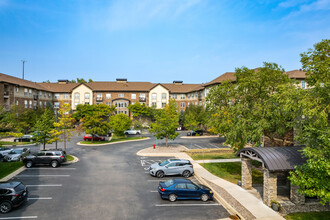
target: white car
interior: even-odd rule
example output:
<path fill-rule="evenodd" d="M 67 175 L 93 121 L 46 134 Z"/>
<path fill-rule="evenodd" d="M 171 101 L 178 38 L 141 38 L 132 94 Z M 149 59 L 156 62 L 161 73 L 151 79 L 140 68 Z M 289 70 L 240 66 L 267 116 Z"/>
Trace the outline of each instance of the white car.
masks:
<path fill-rule="evenodd" d="M 0 158 L 4 157 L 5 156 L 11 151 L 12 151 L 12 148 L 0 148 Z"/>
<path fill-rule="evenodd" d="M 123 133 L 126 135 L 140 135 L 141 134 L 141 130 L 130 129 L 128 130 L 127 130 Z"/>

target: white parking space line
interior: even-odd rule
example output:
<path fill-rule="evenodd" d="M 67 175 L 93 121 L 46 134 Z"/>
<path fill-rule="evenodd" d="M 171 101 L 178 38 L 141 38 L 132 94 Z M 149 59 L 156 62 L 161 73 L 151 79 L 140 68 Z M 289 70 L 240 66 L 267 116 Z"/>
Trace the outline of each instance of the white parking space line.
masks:
<path fill-rule="evenodd" d="M 70 175 L 19 175 L 16 177 L 70 177 Z"/>
<path fill-rule="evenodd" d="M 150 182 L 159 182 L 163 180 L 146 180 Z M 164 181 L 164 180 L 163 181 Z"/>
<path fill-rule="evenodd" d="M 196 144 L 193 145 L 201 149 L 202 149 L 204 148 Z"/>
<path fill-rule="evenodd" d="M 221 148 L 213 144 L 210 143 L 208 144 L 216 148 Z"/>
<path fill-rule="evenodd" d="M 29 196 L 28 200 L 50 200 L 53 198 L 51 197 L 38 197 L 32 198 L 34 197 L 30 198 Z"/>
<path fill-rule="evenodd" d="M 149 191 L 152 193 L 157 193 L 159 191 Z"/>
<path fill-rule="evenodd" d="M 17 219 L 36 219 L 39 217 L 37 216 L 23 216 L 19 217 L 10 217 L 0 218 L 2 220 Z"/>
<path fill-rule="evenodd" d="M 208 204 L 204 204 L 200 203 L 202 204 L 155 204 L 155 206 L 160 207 L 169 207 L 184 206 L 220 206 L 220 204 L 216 203 Z"/>
<path fill-rule="evenodd" d="M 45 185 L 25 185 L 28 187 L 60 187 L 63 185 L 61 184 L 49 184 Z"/>

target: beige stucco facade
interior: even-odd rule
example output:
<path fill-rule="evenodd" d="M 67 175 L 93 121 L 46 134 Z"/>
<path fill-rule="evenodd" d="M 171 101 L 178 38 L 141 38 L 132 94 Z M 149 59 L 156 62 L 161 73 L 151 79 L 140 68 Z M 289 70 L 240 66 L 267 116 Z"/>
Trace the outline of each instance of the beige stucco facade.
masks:
<path fill-rule="evenodd" d="M 169 102 L 169 92 L 167 89 L 160 85 L 158 85 L 156 86 L 150 90 L 149 95 L 149 106 L 154 106 L 158 109 L 162 108 L 166 104 Z"/>
<path fill-rule="evenodd" d="M 83 84 L 81 84 L 72 90 L 72 100 L 71 98 L 72 103 L 71 105 L 73 110 L 76 110 L 76 106 L 79 104 L 88 104 L 92 105 L 93 103 L 93 92 L 90 88 Z"/>

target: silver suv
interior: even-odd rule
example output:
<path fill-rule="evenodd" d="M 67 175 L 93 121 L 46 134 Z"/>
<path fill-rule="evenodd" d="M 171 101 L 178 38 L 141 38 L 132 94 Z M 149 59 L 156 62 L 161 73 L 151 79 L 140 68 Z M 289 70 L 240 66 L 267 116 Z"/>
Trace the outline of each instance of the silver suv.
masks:
<path fill-rule="evenodd" d="M 150 166 L 149 169 L 149 173 L 153 176 L 158 176 L 156 177 L 161 178 L 167 175 L 181 175 L 186 178 L 190 176 L 194 173 L 193 166 L 189 160 L 179 159 L 169 159 L 159 163 L 155 163 Z"/>

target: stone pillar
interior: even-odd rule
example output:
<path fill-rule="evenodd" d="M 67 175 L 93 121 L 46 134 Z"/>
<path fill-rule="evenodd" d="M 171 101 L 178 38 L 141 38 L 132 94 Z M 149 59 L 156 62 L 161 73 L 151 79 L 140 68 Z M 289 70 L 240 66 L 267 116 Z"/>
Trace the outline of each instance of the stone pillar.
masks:
<path fill-rule="evenodd" d="M 264 203 L 268 206 L 270 206 L 272 200 L 277 200 L 277 174 L 272 172 L 269 172 L 265 167 L 263 172 L 264 174 L 263 193 L 263 197 Z"/>
<path fill-rule="evenodd" d="M 252 160 L 248 158 L 241 158 L 241 174 L 242 188 L 247 189 L 251 189 L 252 187 Z"/>
<path fill-rule="evenodd" d="M 304 194 L 300 194 L 298 191 L 298 189 L 299 187 L 291 183 L 290 186 L 290 198 L 291 202 L 292 202 L 297 205 L 301 205 L 305 203 L 305 198 Z"/>

